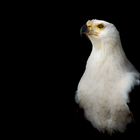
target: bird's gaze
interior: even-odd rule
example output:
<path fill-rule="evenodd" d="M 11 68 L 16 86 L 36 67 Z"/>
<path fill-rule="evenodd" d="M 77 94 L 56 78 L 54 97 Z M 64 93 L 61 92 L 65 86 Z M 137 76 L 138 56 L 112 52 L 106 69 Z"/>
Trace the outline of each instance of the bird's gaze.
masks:
<path fill-rule="evenodd" d="M 105 26 L 103 24 L 99 24 L 96 26 L 100 29 L 103 29 Z"/>

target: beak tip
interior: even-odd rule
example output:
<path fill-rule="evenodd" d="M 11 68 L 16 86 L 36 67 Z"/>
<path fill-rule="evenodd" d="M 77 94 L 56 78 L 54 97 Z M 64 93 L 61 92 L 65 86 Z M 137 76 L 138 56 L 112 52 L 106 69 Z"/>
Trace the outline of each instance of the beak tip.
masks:
<path fill-rule="evenodd" d="M 82 37 L 83 32 L 82 31 L 82 27 L 80 30 L 80 34 Z"/>
<path fill-rule="evenodd" d="M 85 25 L 83 25 L 80 30 L 80 35 L 81 35 L 87 32 L 87 26 Z"/>

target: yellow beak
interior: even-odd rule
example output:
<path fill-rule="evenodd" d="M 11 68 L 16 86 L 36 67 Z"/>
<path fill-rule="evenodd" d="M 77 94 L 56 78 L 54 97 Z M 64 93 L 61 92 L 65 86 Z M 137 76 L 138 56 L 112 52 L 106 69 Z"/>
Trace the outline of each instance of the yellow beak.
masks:
<path fill-rule="evenodd" d="M 94 27 L 93 22 L 90 20 L 88 20 L 86 24 L 88 28 L 89 31 L 92 31 Z"/>

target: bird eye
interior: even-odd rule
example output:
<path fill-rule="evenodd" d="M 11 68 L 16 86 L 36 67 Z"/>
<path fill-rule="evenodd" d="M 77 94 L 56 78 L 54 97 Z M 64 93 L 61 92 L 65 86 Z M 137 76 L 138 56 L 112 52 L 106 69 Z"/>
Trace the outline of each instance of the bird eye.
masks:
<path fill-rule="evenodd" d="M 98 24 L 97 27 L 101 29 L 105 27 L 104 26 L 103 24 Z"/>

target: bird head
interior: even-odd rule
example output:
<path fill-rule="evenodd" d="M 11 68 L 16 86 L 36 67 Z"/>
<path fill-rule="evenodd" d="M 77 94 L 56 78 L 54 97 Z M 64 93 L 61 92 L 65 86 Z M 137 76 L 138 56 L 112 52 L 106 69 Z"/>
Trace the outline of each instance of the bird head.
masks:
<path fill-rule="evenodd" d="M 101 20 L 88 20 L 85 25 L 82 26 L 80 32 L 82 34 L 86 34 L 89 38 L 91 40 L 96 40 L 105 39 L 110 37 L 112 38 L 116 36 L 117 34 L 118 36 L 118 32 L 115 26 L 112 24 L 108 22 Z"/>

